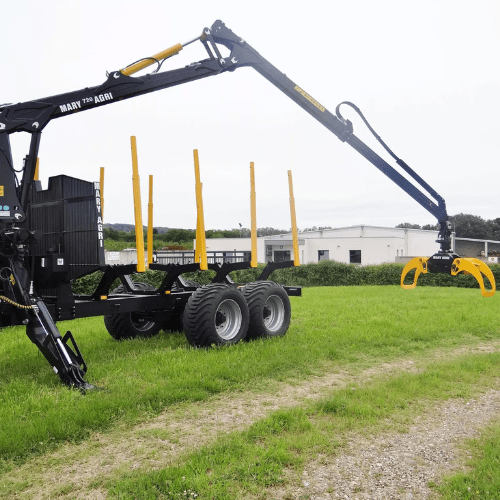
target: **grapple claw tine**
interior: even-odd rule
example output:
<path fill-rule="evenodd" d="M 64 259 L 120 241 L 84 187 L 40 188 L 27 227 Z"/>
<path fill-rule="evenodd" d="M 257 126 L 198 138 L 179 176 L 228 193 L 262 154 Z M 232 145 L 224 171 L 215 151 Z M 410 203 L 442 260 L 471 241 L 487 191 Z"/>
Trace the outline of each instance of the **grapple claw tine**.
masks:
<path fill-rule="evenodd" d="M 405 289 L 412 289 L 416 287 L 418 278 L 421 273 L 427 273 L 427 262 L 428 258 L 424 257 L 415 257 L 408 262 L 405 266 L 402 273 L 401 278 L 401 287 Z M 413 283 L 409 285 L 404 284 L 404 280 L 406 276 L 412 269 L 415 269 L 415 274 Z"/>
<path fill-rule="evenodd" d="M 496 290 L 496 285 L 494 275 L 488 266 L 478 259 L 472 258 L 455 258 L 452 265 L 451 274 L 454 276 L 461 272 L 472 274 L 478 282 L 480 287 L 482 296 L 486 297 L 490 297 L 494 295 Z M 482 274 L 486 276 L 490 282 L 491 290 L 486 290 Z"/>

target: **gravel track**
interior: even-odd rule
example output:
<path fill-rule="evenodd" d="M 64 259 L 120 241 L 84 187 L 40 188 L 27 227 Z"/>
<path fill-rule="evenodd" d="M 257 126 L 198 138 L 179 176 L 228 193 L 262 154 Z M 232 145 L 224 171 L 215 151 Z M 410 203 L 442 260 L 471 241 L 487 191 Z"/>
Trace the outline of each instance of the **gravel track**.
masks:
<path fill-rule="evenodd" d="M 404 499 L 421 500 L 431 498 L 436 495 L 428 483 L 437 483 L 445 475 L 463 470 L 461 444 L 466 439 L 476 437 L 484 426 L 500 416 L 500 389 L 490 391 L 477 400 L 450 400 L 432 410 L 430 414 L 418 417 L 416 423 L 404 434 L 382 434 L 368 439 L 358 436 L 350 438 L 346 450 L 335 457 L 320 457 L 307 465 L 301 477 L 300 484 L 281 489 L 269 490 L 270 497 L 277 500 L 305 498 L 312 500 L 348 499 L 353 500 L 369 499 L 374 500 L 391 499 L 400 500 Z"/>

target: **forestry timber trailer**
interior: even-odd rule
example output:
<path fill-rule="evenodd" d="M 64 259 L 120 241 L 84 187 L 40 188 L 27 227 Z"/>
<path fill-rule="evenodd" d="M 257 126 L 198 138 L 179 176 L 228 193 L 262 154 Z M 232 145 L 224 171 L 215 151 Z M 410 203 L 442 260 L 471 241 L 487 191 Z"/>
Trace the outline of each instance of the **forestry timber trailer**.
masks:
<path fill-rule="evenodd" d="M 34 179 L 41 133 L 51 120 L 169 87 L 233 71 L 241 67 L 252 67 L 339 138 L 351 146 L 437 218 L 439 226 L 438 241 L 441 249 L 430 258 L 417 258 L 406 266 L 400 283 L 405 287 L 414 287 L 420 272 L 471 273 L 478 279 L 483 295 L 492 295 L 495 290 L 494 278 L 488 267 L 478 260 L 459 258 L 452 250 L 451 227 L 443 198 L 403 161 L 395 156 L 375 133 L 377 139 L 420 188 L 416 187 L 353 134 L 352 123 L 341 116 L 338 105 L 334 115 L 265 59 L 245 41 L 218 20 L 194 39 L 183 45 L 178 44 L 154 56 L 143 59 L 121 70 L 110 72 L 105 82 L 98 86 L 23 103 L 0 105 L 0 326 L 26 324 L 26 333 L 65 383 L 83 390 L 93 387 L 83 379 L 87 368 L 71 332 L 61 336 L 54 322 L 76 318 L 104 315 L 107 328 L 115 338 L 152 334 L 181 321 L 188 339 L 194 345 L 237 342 L 247 335 L 247 322 L 249 335 L 282 335 L 287 331 L 290 315 L 288 294 L 300 294 L 300 289 L 282 287 L 266 280 L 277 264 L 269 265 L 256 282 L 238 290 L 228 277 L 236 264 L 213 265 L 216 275 L 211 285 L 198 287 L 183 280 L 180 274 L 199 269 L 199 265 L 169 266 L 154 265 L 150 267 L 165 272 L 165 277 L 159 289 L 132 282 L 129 275 L 135 271 L 134 266 L 104 266 L 99 200 L 94 184 L 61 175 L 50 180 L 48 190 L 43 191 Z M 171 71 L 159 71 L 164 61 L 198 39 L 205 46 L 208 58 Z M 9 136 L 16 132 L 30 133 L 31 141 L 19 181 L 12 159 Z M 92 296 L 76 296 L 71 290 L 71 280 L 99 269 L 103 271 L 102 278 Z M 409 269 L 416 269 L 413 285 L 404 285 L 403 280 Z M 131 75 L 153 64 L 157 66 L 152 73 L 137 77 Z M 489 278 L 492 290 L 486 291 L 481 273 Z M 123 284 L 110 294 L 110 288 L 117 277 Z M 230 53 L 229 58 L 221 55 L 220 46 L 226 47 Z M 367 124 L 361 112 L 351 103 L 345 102 L 357 111 Z"/>

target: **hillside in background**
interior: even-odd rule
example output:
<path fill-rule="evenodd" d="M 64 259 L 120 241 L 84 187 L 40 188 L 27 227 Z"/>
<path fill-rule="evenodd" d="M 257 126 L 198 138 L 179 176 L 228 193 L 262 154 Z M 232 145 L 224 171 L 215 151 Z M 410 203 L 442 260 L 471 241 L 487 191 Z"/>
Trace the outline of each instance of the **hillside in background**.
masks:
<path fill-rule="evenodd" d="M 135 225 L 131 224 L 119 223 L 105 223 L 103 228 L 108 228 L 112 229 L 116 231 L 133 232 L 135 231 Z M 159 234 L 163 234 L 169 231 L 172 228 L 164 227 L 155 227 L 155 228 Z M 147 226 L 144 226 L 144 231 L 147 231 Z"/>

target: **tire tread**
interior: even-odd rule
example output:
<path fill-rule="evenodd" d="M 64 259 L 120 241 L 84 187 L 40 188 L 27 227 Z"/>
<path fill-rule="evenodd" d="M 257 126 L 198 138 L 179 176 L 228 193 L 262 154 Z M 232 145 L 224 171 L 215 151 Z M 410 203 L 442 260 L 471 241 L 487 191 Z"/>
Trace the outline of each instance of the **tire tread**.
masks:
<path fill-rule="evenodd" d="M 190 344 L 196 347 L 207 347 L 214 344 L 236 343 L 231 341 L 227 342 L 223 341 L 216 333 L 212 320 L 214 308 L 216 308 L 222 294 L 227 290 L 234 290 L 233 287 L 223 284 L 211 284 L 202 286 L 195 291 L 188 300 L 184 312 L 183 320 L 185 336 Z M 243 338 L 246 334 L 248 323 L 248 313 L 245 307 L 242 311 L 243 317 L 242 330 L 244 330 Z M 241 305 L 246 306 L 244 299 Z M 236 342 L 242 339 L 238 338 Z"/>
<path fill-rule="evenodd" d="M 242 292 L 247 302 L 249 310 L 249 329 L 247 335 L 247 340 L 263 337 L 275 337 L 285 335 L 289 326 L 291 315 L 291 308 L 289 298 L 285 290 L 277 283 L 270 281 L 257 281 L 245 285 Z M 273 291 L 282 298 L 285 311 L 285 316 L 283 326 L 279 332 L 269 332 L 264 324 L 262 316 L 262 306 Z"/>

